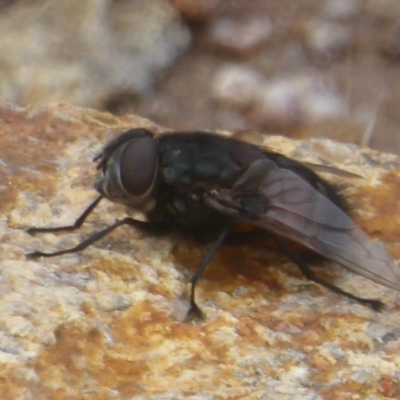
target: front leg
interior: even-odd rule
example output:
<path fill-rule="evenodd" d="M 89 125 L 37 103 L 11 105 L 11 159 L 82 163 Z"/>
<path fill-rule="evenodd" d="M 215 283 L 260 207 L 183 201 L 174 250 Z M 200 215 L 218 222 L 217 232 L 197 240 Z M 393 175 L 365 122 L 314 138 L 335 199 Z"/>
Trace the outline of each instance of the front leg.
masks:
<path fill-rule="evenodd" d="M 93 211 L 104 197 L 100 195 L 90 204 L 76 220 L 72 225 L 53 227 L 38 227 L 40 228 L 34 227 L 30 228 L 26 231 L 31 235 L 38 233 L 56 232 L 67 231 L 72 231 L 80 228 L 83 224 L 87 218 Z"/>
<path fill-rule="evenodd" d="M 153 234 L 161 234 L 166 233 L 167 229 L 163 224 L 156 222 L 148 222 L 137 220 L 128 217 L 121 220 L 117 221 L 112 225 L 98 232 L 96 232 L 80 243 L 76 246 L 71 248 L 57 251 L 53 252 L 46 252 L 36 251 L 26 254 L 26 257 L 30 259 L 37 259 L 43 257 L 53 257 L 65 254 L 75 253 L 81 251 L 110 233 L 117 228 L 123 225 L 128 225 L 145 232 Z"/>

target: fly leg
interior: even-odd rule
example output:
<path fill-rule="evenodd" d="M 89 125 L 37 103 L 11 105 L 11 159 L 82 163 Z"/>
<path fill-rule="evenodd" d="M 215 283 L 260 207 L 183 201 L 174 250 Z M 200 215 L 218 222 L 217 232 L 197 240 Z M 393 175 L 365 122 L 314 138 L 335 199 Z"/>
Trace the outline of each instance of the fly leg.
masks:
<path fill-rule="evenodd" d="M 72 231 L 78 229 L 82 226 L 86 219 L 92 212 L 104 197 L 100 195 L 86 208 L 82 214 L 72 225 L 55 227 L 47 227 L 39 228 L 33 227 L 28 229 L 26 233 L 33 235 L 37 233 L 53 232 L 68 231 Z"/>
<path fill-rule="evenodd" d="M 196 285 L 200 279 L 205 269 L 208 265 L 229 233 L 232 228 L 228 227 L 223 230 L 218 237 L 211 247 L 206 255 L 203 259 L 200 265 L 193 275 L 191 279 L 190 300 L 190 307 L 186 316 L 186 320 L 192 319 L 194 317 L 192 316 L 202 319 L 203 315 L 201 310 L 196 303 L 195 298 L 195 289 Z"/>
<path fill-rule="evenodd" d="M 321 278 L 315 275 L 315 274 L 306 264 L 299 255 L 294 252 L 289 246 L 273 234 L 273 236 L 276 242 L 284 254 L 299 268 L 302 273 L 306 278 L 323 286 L 334 292 L 356 301 L 371 308 L 376 311 L 380 311 L 384 308 L 384 304 L 380 301 L 375 299 L 370 299 L 359 297 L 348 292 L 338 287 L 331 283 L 327 282 Z"/>
<path fill-rule="evenodd" d="M 37 251 L 33 252 L 27 254 L 26 257 L 30 259 L 37 259 L 43 257 L 53 257 L 65 254 L 73 253 L 78 252 L 84 249 L 95 242 L 99 240 L 117 228 L 123 225 L 128 225 L 134 227 L 143 231 L 147 231 L 155 234 L 164 233 L 165 231 L 165 227 L 155 222 L 148 222 L 136 220 L 128 217 L 121 220 L 117 221 L 112 225 L 100 231 L 93 234 L 83 241 L 76 246 L 71 248 L 48 253 L 44 252 Z M 44 230 L 45 232 L 49 232 L 49 230 Z M 54 231 L 50 230 L 50 233 Z M 46 228 L 39 228 L 42 229 L 46 229 Z M 54 228 L 47 228 L 50 229 Z"/>
<path fill-rule="evenodd" d="M 82 250 L 105 236 L 120 226 L 125 225 L 129 225 L 141 230 L 156 234 L 162 233 L 166 230 L 164 226 L 158 223 L 141 221 L 130 218 L 125 218 L 122 220 L 116 221 L 114 224 L 100 231 L 93 234 L 85 240 L 72 248 L 48 253 L 37 251 L 26 254 L 26 258 L 35 259 L 42 257 L 53 257 L 65 254 L 74 253 Z M 100 195 L 86 208 L 80 217 L 71 225 L 55 227 L 29 228 L 26 232 L 32 235 L 39 233 L 52 233 L 64 231 L 72 231 L 80 228 L 88 217 L 104 197 L 105 196 Z"/>

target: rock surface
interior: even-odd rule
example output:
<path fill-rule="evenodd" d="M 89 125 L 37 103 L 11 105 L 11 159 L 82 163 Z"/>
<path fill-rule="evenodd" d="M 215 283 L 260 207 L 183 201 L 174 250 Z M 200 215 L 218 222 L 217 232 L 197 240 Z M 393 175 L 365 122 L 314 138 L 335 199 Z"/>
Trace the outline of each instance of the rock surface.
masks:
<path fill-rule="evenodd" d="M 140 126 L 160 132 L 160 128 L 145 119 L 134 116 L 115 117 L 110 114 L 64 105 L 35 108 L 11 107 L 0 109 L 0 191 L 2 200 L 0 204 L 0 345 L 0 399 L 199 399 L 277 399 L 400 398 L 400 299 L 398 293 L 350 273 L 335 265 L 319 271 L 326 279 L 335 280 L 341 287 L 364 296 L 381 298 L 388 306 L 382 313 L 376 313 L 305 280 L 293 265 L 280 255 L 246 246 L 225 247 L 216 257 L 198 288 L 198 300 L 207 318 L 198 324 L 182 322 L 187 308 L 188 280 L 208 246 L 175 237 L 151 237 L 124 227 L 79 254 L 34 261 L 27 261 L 24 254 L 35 249 L 50 250 L 69 247 L 125 214 L 123 207 L 104 201 L 80 231 L 69 234 L 47 234 L 31 237 L 24 231 L 30 226 L 70 224 L 96 195 L 93 186 L 95 167 L 90 161 L 108 140 L 126 129 Z M 293 141 L 271 135 L 264 140 L 269 147 L 299 159 L 331 165 L 362 175 L 359 180 L 327 175 L 343 187 L 354 210 L 354 218 L 372 236 L 383 241 L 395 259 L 400 259 L 399 157 L 326 140 Z"/>

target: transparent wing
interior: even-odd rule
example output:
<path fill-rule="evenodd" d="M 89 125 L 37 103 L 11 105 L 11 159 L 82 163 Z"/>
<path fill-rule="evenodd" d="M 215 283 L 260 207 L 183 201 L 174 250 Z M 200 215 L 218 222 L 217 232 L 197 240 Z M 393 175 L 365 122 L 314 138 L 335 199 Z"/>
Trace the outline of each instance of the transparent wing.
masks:
<path fill-rule="evenodd" d="M 316 172 L 320 172 L 334 174 L 334 175 L 346 177 L 351 178 L 361 178 L 362 176 L 351 172 L 339 169 L 334 167 L 323 165 L 307 162 L 300 162 L 300 163 Z"/>
<path fill-rule="evenodd" d="M 254 145 L 258 147 L 265 152 L 272 152 L 274 151 L 264 146 L 263 145 L 265 136 L 262 134 L 253 130 L 241 130 L 233 133 L 232 137 L 240 140 Z M 297 161 L 296 162 L 303 165 L 316 172 L 320 172 L 333 174 L 349 178 L 360 178 L 361 176 L 357 174 L 347 171 L 339 169 L 335 167 L 318 164 L 304 161 Z"/>
<path fill-rule="evenodd" d="M 353 271 L 387 287 L 400 291 L 400 269 L 397 264 L 378 242 L 374 241 L 365 234 L 346 213 L 295 173 L 289 170 L 280 168 L 272 161 L 266 159 L 257 161 L 244 173 L 231 190 L 225 189 L 214 192 L 205 197 L 205 201 L 211 208 L 294 241 L 344 266 Z"/>

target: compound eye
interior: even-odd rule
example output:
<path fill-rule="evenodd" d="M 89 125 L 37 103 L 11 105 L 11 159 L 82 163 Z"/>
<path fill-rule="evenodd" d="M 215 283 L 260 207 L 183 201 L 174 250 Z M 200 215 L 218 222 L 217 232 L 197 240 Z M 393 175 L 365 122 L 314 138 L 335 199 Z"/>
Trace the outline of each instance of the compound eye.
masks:
<path fill-rule="evenodd" d="M 158 161 L 158 156 L 156 142 L 153 137 L 147 136 L 137 138 L 127 145 L 121 156 L 120 169 L 121 182 L 125 190 L 130 194 L 134 196 L 143 196 L 150 190 L 153 184 L 155 177 Z"/>

